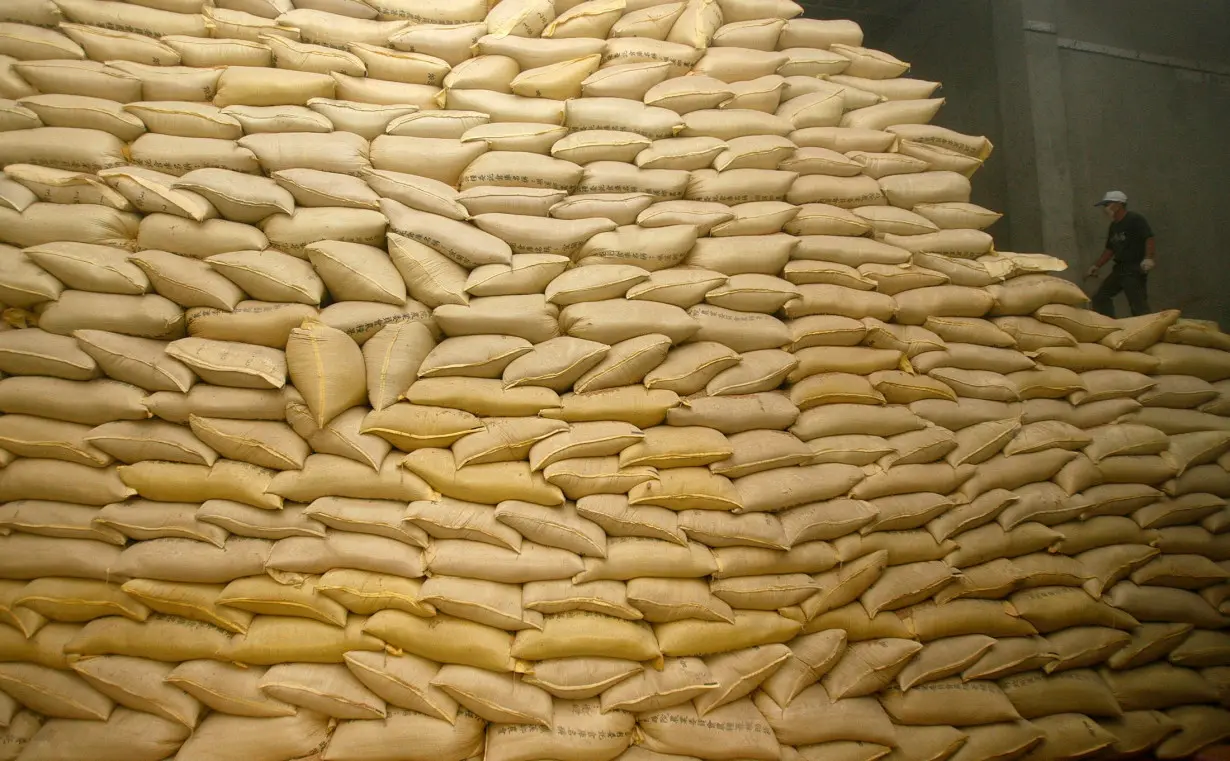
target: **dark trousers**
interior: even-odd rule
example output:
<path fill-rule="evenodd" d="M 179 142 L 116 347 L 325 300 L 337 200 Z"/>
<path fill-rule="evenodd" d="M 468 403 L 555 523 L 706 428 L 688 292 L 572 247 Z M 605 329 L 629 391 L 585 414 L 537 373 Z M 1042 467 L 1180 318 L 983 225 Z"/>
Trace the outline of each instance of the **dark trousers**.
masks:
<path fill-rule="evenodd" d="M 1131 314 L 1135 316 L 1150 313 L 1147 294 L 1147 273 L 1140 271 L 1138 264 L 1116 263 L 1092 299 L 1092 306 L 1094 310 L 1108 317 L 1115 317 L 1114 298 L 1121 292 L 1125 294 L 1128 301 Z"/>

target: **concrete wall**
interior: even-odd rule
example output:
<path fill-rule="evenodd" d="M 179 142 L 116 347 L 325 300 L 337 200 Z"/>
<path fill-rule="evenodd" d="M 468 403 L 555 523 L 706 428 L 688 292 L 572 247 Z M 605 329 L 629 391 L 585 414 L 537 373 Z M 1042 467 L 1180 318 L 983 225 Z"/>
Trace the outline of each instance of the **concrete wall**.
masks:
<path fill-rule="evenodd" d="M 1196 0 L 924 0 L 889 38 L 873 42 L 913 63 L 912 76 L 944 81 L 948 103 L 936 122 L 961 131 L 991 136 L 998 149 L 975 179 L 975 201 L 1009 215 L 992 229 L 1001 250 L 1044 251 L 1069 260 L 1075 281 L 1102 251 L 1107 221 L 1091 204 L 1108 189 L 1122 189 L 1152 224 L 1158 239 L 1159 265 L 1149 284 L 1154 309 L 1180 307 L 1189 316 L 1217 320 L 1230 329 L 1230 252 L 1224 251 L 1218 227 L 1230 198 L 1230 152 L 1224 147 L 1230 130 L 1230 77 L 1071 49 L 1070 40 L 1230 67 L 1230 3 Z"/>
<path fill-rule="evenodd" d="M 882 45 L 885 50 L 914 64 L 908 76 L 942 82 L 944 86 L 937 95 L 947 99 L 934 123 L 968 134 L 988 135 L 996 142 L 1003 131 L 998 102 L 997 62 L 989 38 L 992 20 L 991 4 L 985 0 L 924 0 L 898 27 L 892 36 L 884 40 L 868 40 L 868 44 Z M 977 175 L 974 184 L 974 202 L 1002 212 L 1008 207 L 1007 186 L 1007 163 L 999 153 L 995 153 Z M 1005 220 L 991 230 L 1001 239 L 1009 237 Z"/>
<path fill-rule="evenodd" d="M 1147 216 L 1157 237 L 1159 266 L 1150 278 L 1152 308 L 1181 308 L 1187 316 L 1216 320 L 1230 329 L 1230 255 L 1224 237 L 1227 204 L 1230 200 L 1230 152 L 1225 147 L 1230 130 L 1230 78 L 1063 48 L 1059 53 L 1063 74 L 1063 97 L 1068 119 L 1067 141 L 1077 208 L 1075 217 L 1081 264 L 1087 264 L 1104 243 L 1106 222 L 1087 206 L 1109 188 L 1124 190 L 1131 200 L 1130 206 Z M 1147 0 L 1084 0 L 1060 3 L 1057 36 L 1149 53 L 1218 64 L 1230 64 L 1230 3 L 1176 0 L 1160 3 Z"/>

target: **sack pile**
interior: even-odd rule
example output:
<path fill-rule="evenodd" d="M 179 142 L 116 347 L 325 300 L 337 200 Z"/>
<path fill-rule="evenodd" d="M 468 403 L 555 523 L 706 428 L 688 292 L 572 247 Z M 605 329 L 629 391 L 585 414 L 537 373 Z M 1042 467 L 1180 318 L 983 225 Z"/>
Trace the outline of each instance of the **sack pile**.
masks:
<path fill-rule="evenodd" d="M 903 77 L 909 64 L 867 47 L 856 23 L 805 19 L 791 0 L 455 0 L 4 0 L 0 11 L 0 557 L 0 761 L 540 761 L 875 761 L 1186 757 L 1230 733 L 1230 335 L 1170 312 L 1114 321 L 1092 313 L 1055 258 L 996 252 L 987 229 L 1000 215 L 970 203 L 970 178 L 992 151 L 988 140 L 933 126 L 938 83 Z"/>

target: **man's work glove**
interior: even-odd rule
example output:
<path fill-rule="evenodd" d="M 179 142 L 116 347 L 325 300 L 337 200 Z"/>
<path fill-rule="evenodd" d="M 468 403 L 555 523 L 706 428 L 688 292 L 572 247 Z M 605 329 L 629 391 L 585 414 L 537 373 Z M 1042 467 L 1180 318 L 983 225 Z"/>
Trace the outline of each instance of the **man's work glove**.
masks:
<path fill-rule="evenodd" d="M 1146 258 L 1141 262 L 1140 267 L 1141 271 L 1145 273 L 1149 273 L 1156 265 L 1156 261 L 1150 258 Z"/>

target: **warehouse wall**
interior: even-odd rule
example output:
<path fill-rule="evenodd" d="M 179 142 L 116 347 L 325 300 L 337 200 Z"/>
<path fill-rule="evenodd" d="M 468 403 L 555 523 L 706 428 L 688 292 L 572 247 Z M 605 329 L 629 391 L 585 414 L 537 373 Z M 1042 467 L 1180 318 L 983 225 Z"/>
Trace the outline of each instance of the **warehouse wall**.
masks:
<path fill-rule="evenodd" d="M 991 4 L 985 0 L 933 0 L 917 4 L 914 11 L 905 18 L 891 37 L 885 40 L 868 40 L 868 44 L 880 45 L 913 64 L 909 77 L 942 81 L 945 85 L 938 95 L 949 98 L 934 123 L 966 133 L 991 135 L 993 142 L 1003 131 L 997 102 L 998 82 L 994 49 L 988 38 L 992 17 Z M 974 184 L 974 201 L 989 208 L 1004 211 L 1007 207 L 1007 165 L 1001 154 L 995 154 L 977 175 Z M 1002 247 L 1007 247 L 1008 228 L 1005 222 L 991 229 Z"/>
<path fill-rule="evenodd" d="M 1128 194 L 1134 208 L 1146 215 L 1157 234 L 1160 266 L 1150 280 L 1154 308 L 1179 307 L 1190 316 L 1217 320 L 1230 327 L 1230 261 L 1224 241 L 1224 221 L 1230 196 L 1225 179 L 1230 173 L 1230 153 L 1224 149 L 1230 121 L 1230 76 L 1220 76 L 1071 50 L 1060 50 L 1074 195 L 1080 203 L 1075 217 L 1082 264 L 1089 262 L 1104 242 L 1105 222 L 1087 205 L 1107 189 L 1119 188 Z M 1060 2 L 1059 37 L 1214 64 L 1230 65 L 1230 4 L 1183 0 L 1160 3 L 1144 0 Z"/>
<path fill-rule="evenodd" d="M 937 121 L 954 129 L 990 135 L 998 150 L 975 180 L 975 201 L 1010 214 L 992 230 L 1002 250 L 1046 250 L 1069 260 L 1076 280 L 1101 251 L 1107 222 L 1090 204 L 1109 188 L 1124 190 L 1151 222 L 1158 237 L 1160 266 L 1150 281 L 1154 309 L 1178 307 L 1190 316 L 1230 323 L 1230 258 L 1222 249 L 1219 224 L 1230 196 L 1224 179 L 1230 172 L 1230 153 L 1224 149 L 1226 125 L 1230 124 L 1230 77 L 1070 49 L 1069 40 L 1230 67 L 1230 4 L 1191 0 L 942 0 L 920 3 L 883 45 L 914 63 L 913 76 L 943 80 L 952 99 Z"/>

